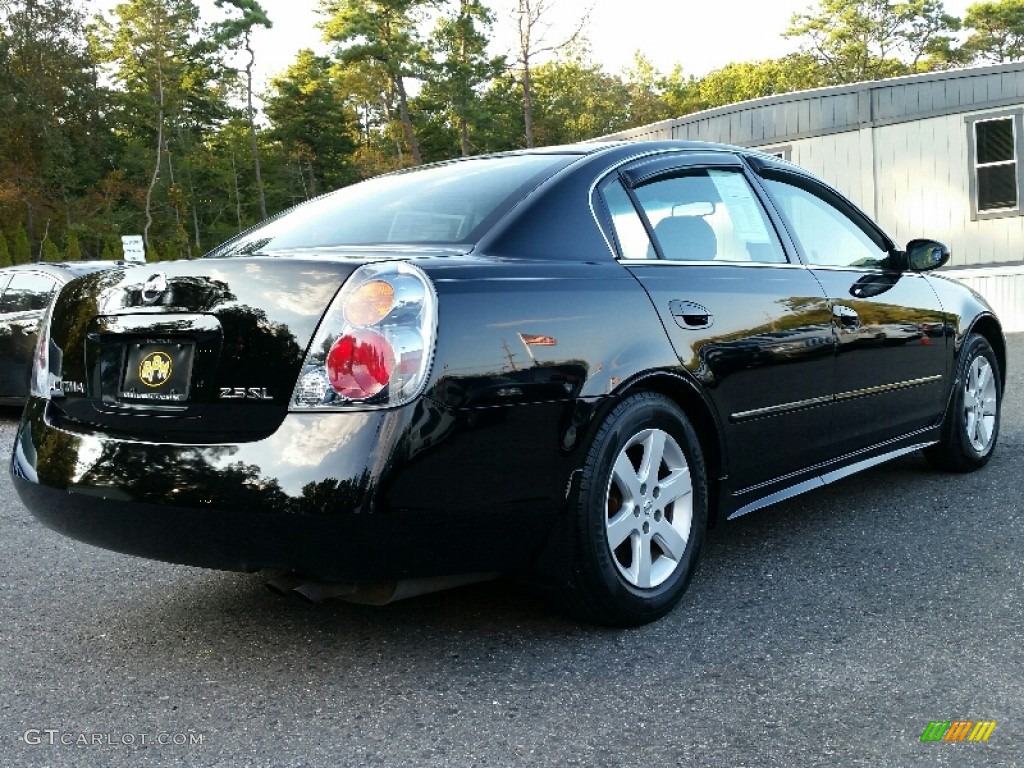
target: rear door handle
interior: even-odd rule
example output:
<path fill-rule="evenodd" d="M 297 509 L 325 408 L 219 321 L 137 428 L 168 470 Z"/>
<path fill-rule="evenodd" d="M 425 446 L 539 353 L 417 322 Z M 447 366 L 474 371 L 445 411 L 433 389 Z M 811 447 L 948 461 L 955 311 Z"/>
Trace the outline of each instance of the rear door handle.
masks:
<path fill-rule="evenodd" d="M 848 328 L 859 326 L 860 320 L 858 313 L 853 309 L 847 306 L 835 303 L 832 307 L 832 315 L 841 325 Z"/>
<path fill-rule="evenodd" d="M 686 330 L 693 330 L 712 327 L 713 323 L 713 315 L 704 307 L 694 302 L 678 300 L 674 300 L 669 303 L 669 308 L 674 320 L 679 327 Z"/>

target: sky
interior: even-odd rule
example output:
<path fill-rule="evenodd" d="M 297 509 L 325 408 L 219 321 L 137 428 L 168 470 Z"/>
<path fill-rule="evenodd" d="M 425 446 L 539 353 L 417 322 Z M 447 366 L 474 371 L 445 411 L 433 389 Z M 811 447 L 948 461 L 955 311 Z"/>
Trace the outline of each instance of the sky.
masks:
<path fill-rule="evenodd" d="M 796 42 L 781 37 L 793 14 L 808 9 L 810 0 L 547 0 L 552 9 L 550 17 L 554 23 L 548 34 L 548 42 L 561 42 L 578 24 L 579 18 L 588 7 L 592 9 L 584 32 L 590 42 L 592 59 L 611 73 L 618 73 L 632 64 L 634 52 L 640 50 L 661 71 L 667 73 L 678 63 L 687 75 L 702 76 L 731 62 L 750 61 L 781 56 L 796 49 Z M 258 30 L 253 40 L 257 55 L 257 87 L 265 87 L 271 77 L 283 71 L 293 60 L 296 52 L 304 46 L 322 50 L 317 22 L 320 0 L 259 0 L 274 24 L 272 30 Z M 489 6 L 498 13 L 493 54 L 508 53 L 511 48 L 512 20 L 509 12 L 510 0 L 491 0 Z M 961 18 L 973 0 L 945 0 L 946 12 Z M 211 21 L 219 17 L 213 0 L 198 0 L 204 18 Z M 117 0 L 89 0 L 85 5 L 98 10 L 111 8 Z"/>

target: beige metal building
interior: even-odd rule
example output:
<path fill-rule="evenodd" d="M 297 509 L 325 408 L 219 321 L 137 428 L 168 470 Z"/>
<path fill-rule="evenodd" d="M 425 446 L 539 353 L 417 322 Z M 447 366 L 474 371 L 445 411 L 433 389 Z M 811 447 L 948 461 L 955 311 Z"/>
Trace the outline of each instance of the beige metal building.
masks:
<path fill-rule="evenodd" d="M 722 107 L 626 131 L 607 138 L 707 140 L 755 148 L 781 156 L 823 177 L 873 216 L 899 244 L 916 237 L 930 237 L 949 244 L 953 256 L 943 272 L 973 286 L 995 306 L 1007 330 L 1024 331 L 1024 133 L 1024 63 L 1013 63 L 845 85 L 763 98 Z"/>

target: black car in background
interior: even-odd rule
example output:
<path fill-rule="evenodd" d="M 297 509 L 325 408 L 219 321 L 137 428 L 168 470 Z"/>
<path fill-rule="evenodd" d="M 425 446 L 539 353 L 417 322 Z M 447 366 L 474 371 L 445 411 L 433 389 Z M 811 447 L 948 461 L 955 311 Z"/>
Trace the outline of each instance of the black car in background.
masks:
<path fill-rule="evenodd" d="M 36 263 L 0 268 L 0 405 L 22 405 L 28 396 L 29 373 L 36 342 L 39 322 L 57 289 L 76 277 L 117 265 L 113 262 L 86 262 Z"/>
<path fill-rule="evenodd" d="M 547 583 L 577 614 L 601 622 L 633 626 L 662 616 L 679 600 L 692 576 L 707 525 L 758 509 L 918 449 L 937 467 L 965 472 L 986 464 L 996 443 L 1006 353 L 1000 323 L 979 295 L 932 272 L 950 257 L 944 245 L 921 238 L 900 248 L 841 194 L 796 166 L 757 152 L 710 144 L 657 141 L 556 147 L 447 162 L 379 177 L 302 204 L 225 243 L 201 259 L 99 273 L 65 286 L 46 321 L 12 461 L 15 488 L 32 513 L 57 531 L 113 550 L 210 568 L 285 572 L 280 582 L 375 601 L 505 571 Z"/>

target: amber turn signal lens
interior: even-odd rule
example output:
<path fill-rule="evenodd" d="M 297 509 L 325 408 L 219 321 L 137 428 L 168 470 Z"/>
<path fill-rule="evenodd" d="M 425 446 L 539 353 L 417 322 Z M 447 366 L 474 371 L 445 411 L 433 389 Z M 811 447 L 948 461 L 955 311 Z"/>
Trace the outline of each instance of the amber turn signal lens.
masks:
<path fill-rule="evenodd" d="M 344 315 L 347 322 L 354 326 L 366 326 L 375 324 L 388 315 L 394 305 L 394 287 L 388 282 L 381 280 L 371 280 L 358 287 L 345 302 Z"/>

